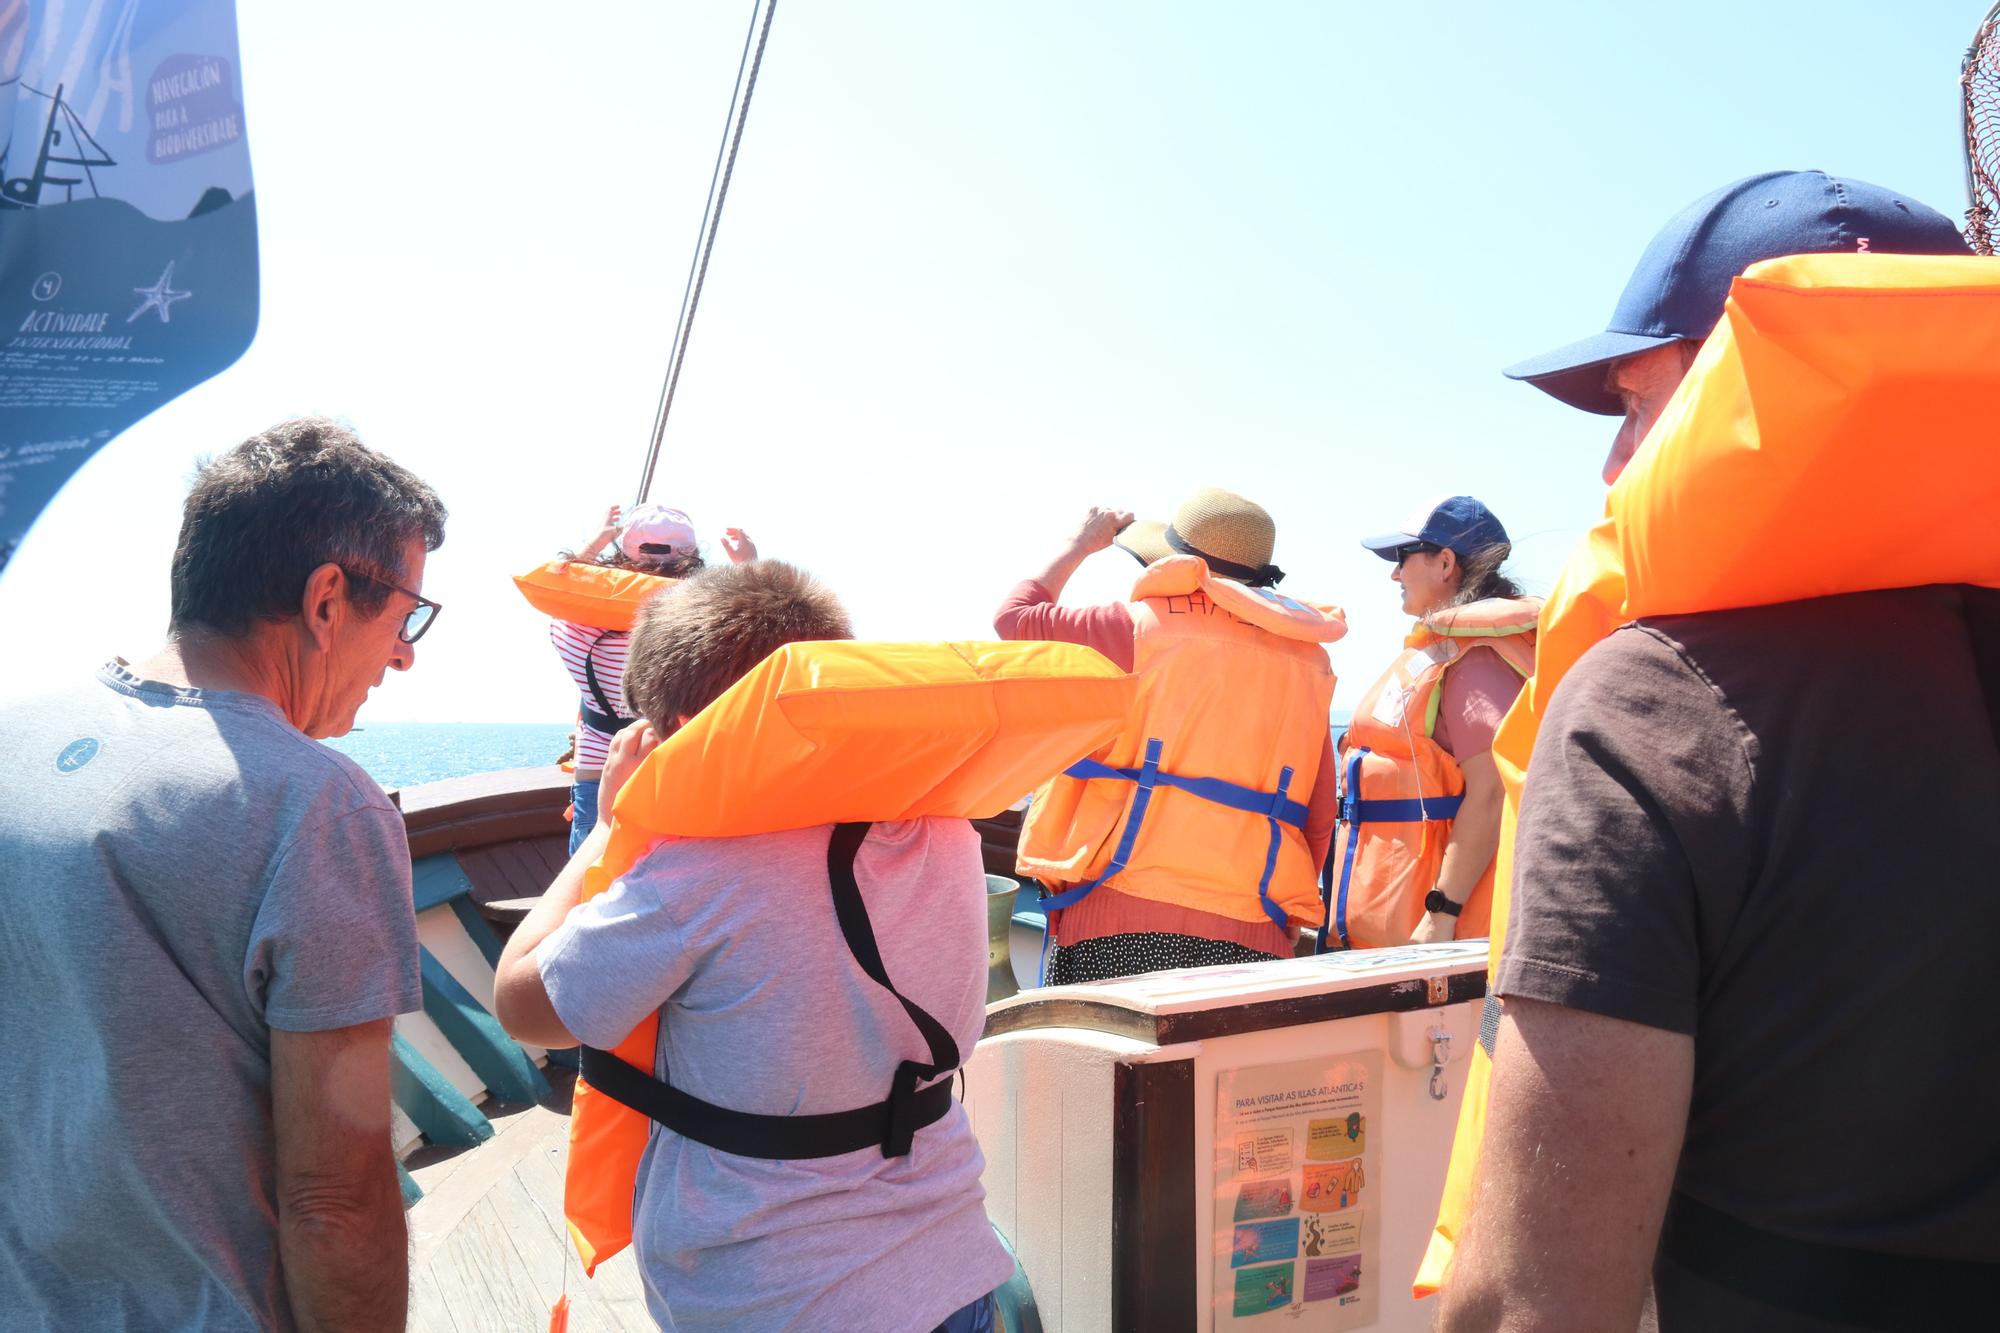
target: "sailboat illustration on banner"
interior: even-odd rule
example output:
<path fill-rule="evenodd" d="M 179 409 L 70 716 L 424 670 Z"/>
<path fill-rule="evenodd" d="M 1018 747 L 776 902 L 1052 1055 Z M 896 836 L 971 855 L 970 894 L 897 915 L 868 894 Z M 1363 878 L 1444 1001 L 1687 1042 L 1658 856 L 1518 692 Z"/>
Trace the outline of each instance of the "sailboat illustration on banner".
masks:
<path fill-rule="evenodd" d="M 52 95 L 22 84 L 22 90 L 50 100 L 50 108 L 31 174 L 8 177 L 7 170 L 11 147 L 0 151 L 0 209 L 40 207 L 47 203 L 75 201 L 75 186 L 85 185 L 93 198 L 98 192 L 92 168 L 114 166 L 118 163 L 89 134 L 63 96 L 64 86 L 59 83 Z M 53 174 L 51 168 L 80 168 L 82 175 Z M 63 191 L 62 199 L 44 199 L 44 192 L 58 188 Z"/>

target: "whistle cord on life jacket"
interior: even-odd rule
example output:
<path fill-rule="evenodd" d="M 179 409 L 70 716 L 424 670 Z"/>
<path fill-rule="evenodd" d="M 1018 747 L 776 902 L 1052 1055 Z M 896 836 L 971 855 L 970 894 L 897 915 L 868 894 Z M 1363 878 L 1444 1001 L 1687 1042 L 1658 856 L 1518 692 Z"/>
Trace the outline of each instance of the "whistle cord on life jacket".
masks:
<path fill-rule="evenodd" d="M 594 645 L 584 656 L 584 671 L 588 687 L 599 708 L 594 710 L 587 700 L 580 703 L 580 716 L 586 725 L 608 736 L 613 736 L 636 719 L 619 713 L 598 681 L 594 668 Z"/>
<path fill-rule="evenodd" d="M 897 1068 L 887 1100 L 844 1112 L 796 1115 L 763 1115 L 733 1110 L 706 1102 L 632 1067 L 608 1051 L 582 1047 L 581 1075 L 589 1085 L 684 1137 L 735 1155 L 776 1160 L 822 1158 L 877 1147 L 889 1158 L 908 1155 L 915 1132 L 943 1118 L 953 1102 L 949 1078 L 918 1090 L 919 1082 L 949 1074 L 961 1065 L 961 1055 L 951 1034 L 935 1018 L 896 989 L 888 977 L 854 873 L 854 860 L 871 824 L 836 824 L 828 848 L 828 873 L 836 917 L 851 953 L 870 978 L 894 995 L 929 1046 L 931 1062 L 903 1061 Z"/>

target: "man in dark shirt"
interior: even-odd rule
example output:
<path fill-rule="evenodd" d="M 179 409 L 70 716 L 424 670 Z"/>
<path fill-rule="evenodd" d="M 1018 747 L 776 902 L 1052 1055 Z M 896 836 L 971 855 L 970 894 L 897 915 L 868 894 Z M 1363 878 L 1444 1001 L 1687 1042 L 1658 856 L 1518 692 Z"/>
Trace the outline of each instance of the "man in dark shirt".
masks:
<path fill-rule="evenodd" d="M 1988 1110 L 2000 1097 L 2000 995 L 1990 951 L 2000 928 L 2000 758 L 1994 720 L 2000 594 L 1934 586 L 1636 622 L 1601 640 L 1566 675 L 1537 736 L 1516 835 L 1512 911 L 1494 989 L 1504 998 L 1474 1207 L 1439 1310 L 1442 1328 L 1631 1329 L 1652 1278 L 1661 1328 L 1785 1330 L 1954 1326 L 1967 1298 L 2000 1278 L 2000 1142 Z M 1627 417 L 1605 474 L 1616 479 L 1717 320 L 1730 279 L 1752 262 L 1785 254 L 1858 248 L 1917 253 L 1963 252 L 1947 219 L 1871 186 L 1790 172 L 1726 186 L 1677 217 L 1647 251 L 1607 334 L 1510 372 L 1577 406 Z"/>

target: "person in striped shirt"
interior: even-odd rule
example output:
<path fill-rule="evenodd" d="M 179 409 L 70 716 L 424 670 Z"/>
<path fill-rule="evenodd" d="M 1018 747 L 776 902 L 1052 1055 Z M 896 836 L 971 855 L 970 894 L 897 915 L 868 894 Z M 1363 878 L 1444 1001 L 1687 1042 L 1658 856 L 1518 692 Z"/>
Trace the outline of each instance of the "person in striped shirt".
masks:
<path fill-rule="evenodd" d="M 550 639 L 580 695 L 575 737 L 570 850 L 573 855 L 597 821 L 599 781 L 612 735 L 632 720 L 622 690 L 630 637 L 627 631 L 602 629 L 559 619 L 551 621 Z M 684 579 L 704 566 L 693 524 L 685 512 L 658 504 L 644 504 L 625 515 L 618 505 L 610 506 L 599 529 L 566 558 Z M 756 546 L 742 529 L 725 528 L 721 545 L 733 565 L 757 559 Z"/>

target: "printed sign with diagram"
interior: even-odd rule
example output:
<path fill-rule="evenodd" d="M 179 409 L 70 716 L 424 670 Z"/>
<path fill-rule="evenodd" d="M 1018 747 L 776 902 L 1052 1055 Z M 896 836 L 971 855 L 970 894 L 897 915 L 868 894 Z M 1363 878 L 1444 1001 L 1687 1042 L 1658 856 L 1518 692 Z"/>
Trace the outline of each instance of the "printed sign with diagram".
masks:
<path fill-rule="evenodd" d="M 1215 1174 L 1213 1326 L 1216 1330 L 1281 1326 L 1325 1332 L 1366 1328 L 1377 1319 L 1381 1276 L 1374 1267 L 1381 1184 L 1377 1176 L 1383 1054 L 1375 1051 L 1225 1071 L 1219 1075 L 1215 1135 Z"/>

